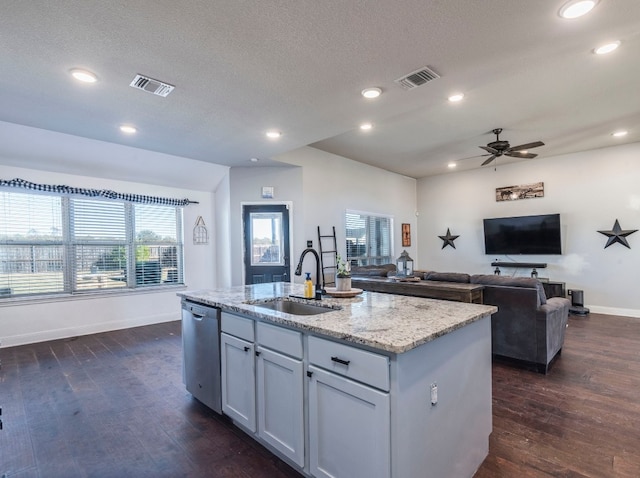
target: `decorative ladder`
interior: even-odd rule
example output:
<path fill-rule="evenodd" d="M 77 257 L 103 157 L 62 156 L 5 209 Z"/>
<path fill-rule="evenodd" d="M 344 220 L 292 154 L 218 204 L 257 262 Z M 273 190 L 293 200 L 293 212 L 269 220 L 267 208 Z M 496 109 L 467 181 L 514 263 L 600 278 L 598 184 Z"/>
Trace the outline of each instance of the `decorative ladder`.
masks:
<path fill-rule="evenodd" d="M 324 289 L 326 285 L 335 285 L 335 276 L 337 268 L 337 246 L 335 226 L 332 226 L 332 235 L 321 235 L 320 226 L 318 226 L 318 242 L 321 272 L 322 276 L 322 288 Z M 327 281 L 326 278 L 327 271 L 330 271 L 332 280 Z M 323 241 L 331 243 L 323 248 Z M 328 261 L 325 261 L 325 256 L 327 256 Z M 324 250 L 328 247 L 331 250 Z"/>

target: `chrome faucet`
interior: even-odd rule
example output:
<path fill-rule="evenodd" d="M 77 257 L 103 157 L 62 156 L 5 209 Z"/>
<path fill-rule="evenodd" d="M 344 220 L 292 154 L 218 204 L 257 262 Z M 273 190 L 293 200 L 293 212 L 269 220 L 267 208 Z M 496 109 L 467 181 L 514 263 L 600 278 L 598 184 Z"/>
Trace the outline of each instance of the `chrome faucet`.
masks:
<path fill-rule="evenodd" d="M 302 275 L 302 267 L 304 258 L 306 254 L 311 253 L 315 256 L 316 264 L 316 276 L 315 295 L 315 299 L 320 300 L 321 298 L 322 290 L 320 282 L 320 272 L 321 274 L 320 265 L 320 258 L 317 252 L 312 248 L 308 248 L 303 251 L 301 255 L 296 269 L 294 274 L 298 276 Z"/>

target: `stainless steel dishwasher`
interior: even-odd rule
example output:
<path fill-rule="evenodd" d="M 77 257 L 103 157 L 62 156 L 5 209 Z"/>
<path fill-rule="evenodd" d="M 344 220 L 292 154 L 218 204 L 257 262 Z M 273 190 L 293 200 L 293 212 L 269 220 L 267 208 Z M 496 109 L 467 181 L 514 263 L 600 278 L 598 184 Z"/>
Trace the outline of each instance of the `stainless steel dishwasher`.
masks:
<path fill-rule="evenodd" d="M 220 309 L 197 304 L 183 299 L 182 304 L 183 375 L 183 380 L 187 389 L 195 398 L 215 411 L 221 414 L 221 377 L 220 354 Z"/>

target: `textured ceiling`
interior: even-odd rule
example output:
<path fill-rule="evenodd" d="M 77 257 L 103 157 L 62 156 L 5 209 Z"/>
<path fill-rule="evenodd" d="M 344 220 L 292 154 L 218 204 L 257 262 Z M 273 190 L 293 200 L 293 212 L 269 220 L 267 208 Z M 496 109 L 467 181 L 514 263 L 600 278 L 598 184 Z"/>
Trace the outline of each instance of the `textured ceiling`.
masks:
<path fill-rule="evenodd" d="M 260 158 L 258 165 L 273 164 L 273 156 L 307 145 L 412 177 L 444 173 L 449 161 L 484 153 L 478 147 L 496 139 L 489 130 L 504 127 L 502 137 L 515 145 L 540 140 L 547 144 L 535 150 L 540 158 L 640 140 L 640 96 L 637 89 L 640 72 L 640 2 L 636 0 L 602 0 L 588 16 L 570 22 L 556 15 L 564 0 L 497 0 L 480 2 L 465 0 L 346 1 L 342 0 L 218 1 L 14 1 L 4 1 L 0 18 L 0 120 L 230 166 L 251 166 L 250 157 Z M 137 72 L 177 86 L 166 99 L 128 87 Z M 423 66 L 431 66 L 441 77 L 419 88 L 405 92 L 393 80 Z M 67 73 L 76 66 L 94 71 L 101 81 L 92 85 L 76 84 Z M 620 49 L 607 56 L 595 56 L 590 50 L 611 38 L 623 41 Z M 369 85 L 383 88 L 383 95 L 375 101 L 363 99 L 358 92 Z M 139 132 L 134 136 L 123 136 L 117 128 L 120 123 L 134 124 Z M 460 161 L 459 169 L 480 167 L 483 157 Z M 277 142 L 266 139 L 263 132 L 274 127 L 284 133 Z M 458 90 L 466 94 L 464 102 L 450 105 L 446 98 Z M 622 127 L 631 133 L 623 139 L 613 139 L 609 133 Z M 375 125 L 369 133 L 361 132 L 357 126 L 367 120 Z"/>

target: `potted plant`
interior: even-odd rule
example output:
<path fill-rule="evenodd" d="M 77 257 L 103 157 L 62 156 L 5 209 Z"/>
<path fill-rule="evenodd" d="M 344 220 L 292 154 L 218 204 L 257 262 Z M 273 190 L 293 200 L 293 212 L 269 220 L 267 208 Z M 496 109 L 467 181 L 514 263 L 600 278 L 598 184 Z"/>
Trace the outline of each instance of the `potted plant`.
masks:
<path fill-rule="evenodd" d="M 336 267 L 337 269 L 335 281 L 337 291 L 351 291 L 351 270 L 350 263 L 343 260 L 339 254 L 337 254 L 336 259 Z"/>

